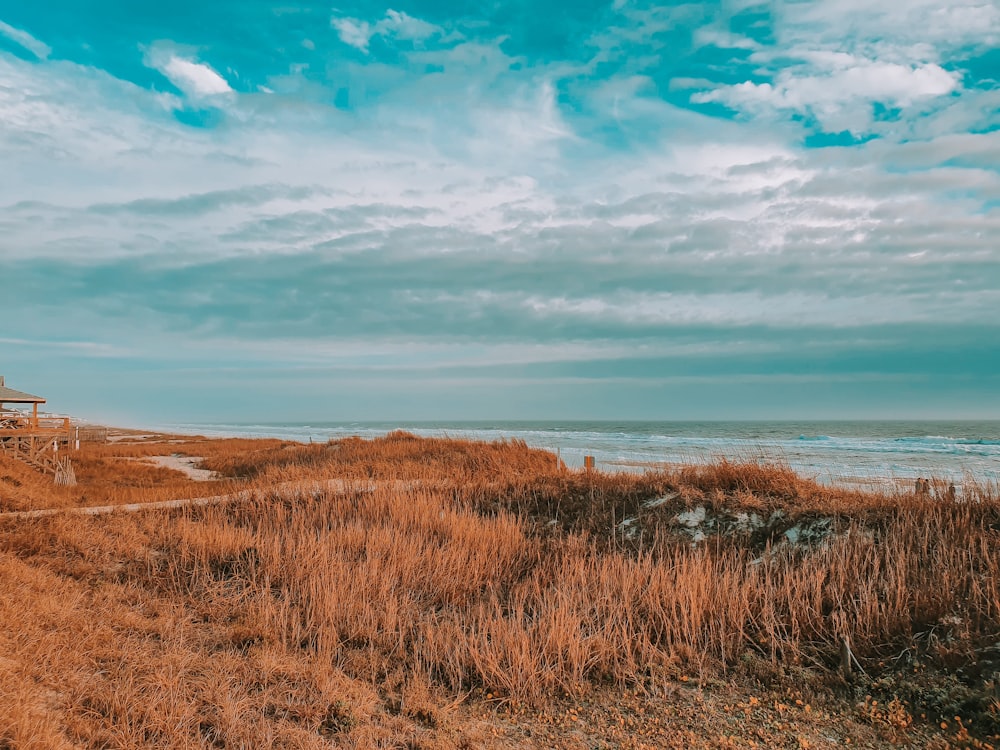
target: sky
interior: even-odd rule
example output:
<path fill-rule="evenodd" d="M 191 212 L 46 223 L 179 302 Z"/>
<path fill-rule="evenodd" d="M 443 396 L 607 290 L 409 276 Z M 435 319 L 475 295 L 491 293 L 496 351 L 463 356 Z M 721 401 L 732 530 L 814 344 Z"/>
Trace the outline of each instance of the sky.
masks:
<path fill-rule="evenodd" d="M 121 424 L 282 420 L 1000 418 L 1000 0 L 782 0 L 650 5 L 626 0 L 348 2 L 50 0 L 34 3 L 0 0 L 0 369 L 10 386 L 46 396 L 53 410 Z"/>

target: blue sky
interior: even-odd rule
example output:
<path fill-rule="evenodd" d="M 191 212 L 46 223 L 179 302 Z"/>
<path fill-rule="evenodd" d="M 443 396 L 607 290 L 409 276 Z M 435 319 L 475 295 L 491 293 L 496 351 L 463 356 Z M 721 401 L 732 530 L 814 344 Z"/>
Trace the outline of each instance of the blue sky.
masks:
<path fill-rule="evenodd" d="M 647 4 L 628 2 L 447 2 L 339 3 L 67 0 L 27 3 L 0 0 L 0 368 L 12 386 L 43 393 L 55 409 L 118 422 L 313 419 L 1000 417 L 1000 4 L 994 0 L 849 0 Z"/>

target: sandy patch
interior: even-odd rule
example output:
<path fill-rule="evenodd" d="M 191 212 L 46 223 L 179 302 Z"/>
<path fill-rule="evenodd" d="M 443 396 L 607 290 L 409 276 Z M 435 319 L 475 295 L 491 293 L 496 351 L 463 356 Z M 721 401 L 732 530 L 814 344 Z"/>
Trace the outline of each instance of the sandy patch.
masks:
<path fill-rule="evenodd" d="M 146 463 L 151 463 L 166 468 L 181 471 L 194 481 L 214 481 L 222 478 L 215 472 L 197 467 L 204 459 L 203 457 L 168 455 L 166 456 L 151 456 L 138 459 Z"/>

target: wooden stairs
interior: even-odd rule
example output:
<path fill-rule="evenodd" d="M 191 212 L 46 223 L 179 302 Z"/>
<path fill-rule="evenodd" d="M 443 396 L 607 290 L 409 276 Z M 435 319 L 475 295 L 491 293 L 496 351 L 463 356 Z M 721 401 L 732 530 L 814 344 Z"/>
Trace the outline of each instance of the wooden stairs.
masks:
<path fill-rule="evenodd" d="M 22 462 L 43 473 L 54 475 L 56 484 L 75 485 L 75 477 L 70 460 L 66 454 L 70 446 L 70 436 L 67 430 L 0 430 L 0 452 Z"/>

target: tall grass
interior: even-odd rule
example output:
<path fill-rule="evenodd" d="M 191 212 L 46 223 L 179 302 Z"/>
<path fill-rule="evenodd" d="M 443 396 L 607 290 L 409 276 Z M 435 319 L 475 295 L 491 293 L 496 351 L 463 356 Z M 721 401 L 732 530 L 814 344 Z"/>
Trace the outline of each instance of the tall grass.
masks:
<path fill-rule="evenodd" d="M 578 695 L 605 685 L 655 690 L 678 676 L 774 675 L 798 667 L 835 678 L 845 637 L 871 675 L 906 654 L 946 666 L 974 661 L 977 648 L 1000 632 L 1000 498 L 987 491 L 964 503 L 831 490 L 802 479 L 784 467 L 726 463 L 641 475 L 567 471 L 552 455 L 515 442 L 486 444 L 394 434 L 376 441 L 347 440 L 312 446 L 266 445 L 227 453 L 204 446 L 206 466 L 257 490 L 248 502 L 156 514 L 85 519 L 45 519 L 0 525 L 0 733 L 13 747 L 266 746 L 318 747 L 335 734 L 363 746 L 393 732 L 371 718 L 391 695 L 399 713 L 419 711 L 419 695 L 439 694 L 439 708 L 475 690 L 509 703 L 540 706 L 555 694 Z M 695 504 L 730 512 L 780 513 L 786 524 L 824 514 L 833 520 L 833 534 L 813 546 L 721 535 L 696 545 L 670 523 L 675 513 Z M 344 477 L 353 488 L 341 493 L 306 490 L 293 499 L 268 492 L 274 482 Z M 615 529 L 629 517 L 642 531 L 626 542 Z M 989 700 L 983 699 L 980 719 L 992 728 Z M 650 508 L 646 501 L 666 495 L 672 499 Z"/>

